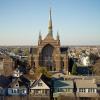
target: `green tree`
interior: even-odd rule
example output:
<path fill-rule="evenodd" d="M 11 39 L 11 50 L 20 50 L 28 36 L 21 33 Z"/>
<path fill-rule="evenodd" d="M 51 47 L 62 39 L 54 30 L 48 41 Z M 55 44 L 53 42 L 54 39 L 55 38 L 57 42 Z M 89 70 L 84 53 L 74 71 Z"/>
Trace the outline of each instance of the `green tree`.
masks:
<path fill-rule="evenodd" d="M 39 68 L 35 68 L 34 77 L 37 77 L 41 75 L 42 74 L 43 74 L 48 77 L 51 78 L 52 74 L 49 72 L 48 72 L 46 68 L 38 67 Z"/>
<path fill-rule="evenodd" d="M 16 55 L 17 54 L 19 53 L 19 48 L 14 48 L 13 51 Z"/>
<path fill-rule="evenodd" d="M 52 74 L 49 72 L 48 72 L 46 68 L 41 68 L 41 73 L 50 78 L 51 78 Z"/>
<path fill-rule="evenodd" d="M 24 54 L 25 56 L 29 55 L 29 49 L 27 48 L 24 49 Z"/>
<path fill-rule="evenodd" d="M 77 65 L 78 64 L 74 63 L 72 69 L 72 73 L 73 75 L 77 75 L 78 74 L 77 71 Z"/>

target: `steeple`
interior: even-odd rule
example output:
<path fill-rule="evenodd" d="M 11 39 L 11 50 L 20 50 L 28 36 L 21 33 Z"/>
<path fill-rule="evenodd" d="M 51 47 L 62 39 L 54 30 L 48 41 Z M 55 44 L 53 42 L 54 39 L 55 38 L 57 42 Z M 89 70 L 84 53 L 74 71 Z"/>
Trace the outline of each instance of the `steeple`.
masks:
<path fill-rule="evenodd" d="M 38 45 L 40 44 L 42 40 L 41 31 L 39 33 Z"/>
<path fill-rule="evenodd" d="M 57 40 L 59 40 L 59 33 L 57 31 Z"/>
<path fill-rule="evenodd" d="M 49 17 L 48 30 L 48 35 L 49 35 L 53 36 L 52 31 L 52 20 L 51 11 L 51 7 L 49 13 Z"/>
<path fill-rule="evenodd" d="M 42 40 L 41 31 L 39 33 L 39 40 Z"/>

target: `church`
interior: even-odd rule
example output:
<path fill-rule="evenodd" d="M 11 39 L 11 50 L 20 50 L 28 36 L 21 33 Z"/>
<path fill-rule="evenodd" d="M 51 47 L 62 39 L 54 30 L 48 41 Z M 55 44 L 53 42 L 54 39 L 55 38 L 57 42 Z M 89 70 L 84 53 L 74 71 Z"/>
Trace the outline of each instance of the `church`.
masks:
<path fill-rule="evenodd" d="M 35 67 L 43 67 L 47 69 L 49 71 L 59 72 L 62 71 L 68 72 L 68 56 L 67 51 L 68 53 L 68 48 L 66 47 L 62 47 L 60 44 L 60 38 L 58 32 L 57 35 L 56 39 L 54 39 L 53 34 L 52 19 L 51 13 L 51 9 L 50 8 L 49 16 L 48 31 L 48 32 L 45 38 L 43 40 L 41 33 L 39 33 L 38 45 L 37 46 L 32 48 L 32 51 L 29 57 L 29 64 L 32 68 L 32 66 Z"/>

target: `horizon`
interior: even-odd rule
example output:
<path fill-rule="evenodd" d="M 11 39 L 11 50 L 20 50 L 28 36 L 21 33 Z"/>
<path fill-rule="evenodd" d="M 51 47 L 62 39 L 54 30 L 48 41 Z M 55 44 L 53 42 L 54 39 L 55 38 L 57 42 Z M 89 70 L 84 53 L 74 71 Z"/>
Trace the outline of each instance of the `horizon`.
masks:
<path fill-rule="evenodd" d="M 38 44 L 38 41 L 39 31 L 41 31 L 42 36 L 44 39 L 48 32 L 48 28 L 49 10 L 50 6 L 52 10 L 53 34 L 54 38 L 56 37 L 57 33 L 58 32 L 59 32 L 61 45 L 68 46 L 70 45 L 75 46 L 79 45 L 83 46 L 86 45 L 95 46 L 100 46 L 100 5 L 100 0 L 86 0 L 82 1 L 78 0 L 74 1 L 75 0 L 61 0 L 63 1 L 57 0 L 52 1 L 50 0 L 46 0 L 42 1 L 38 0 L 37 1 L 29 0 L 5 0 L 1 0 L 0 3 L 0 37 L 1 43 L 0 41 L 0 46 L 17 46 L 15 45 L 21 46 L 32 45 L 34 46 Z"/>

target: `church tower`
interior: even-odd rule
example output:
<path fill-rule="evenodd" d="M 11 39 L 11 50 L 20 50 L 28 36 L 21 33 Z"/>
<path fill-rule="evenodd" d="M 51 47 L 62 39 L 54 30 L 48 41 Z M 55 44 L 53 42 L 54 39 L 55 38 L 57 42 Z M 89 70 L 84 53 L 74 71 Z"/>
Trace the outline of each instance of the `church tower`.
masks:
<path fill-rule="evenodd" d="M 34 51 L 31 59 L 33 60 L 30 60 L 34 62 L 35 69 L 37 67 L 43 67 L 47 69 L 49 71 L 64 71 L 62 70 L 66 71 L 67 69 L 67 57 L 65 49 L 62 49 L 60 45 L 60 38 L 58 32 L 57 35 L 56 39 L 54 39 L 53 34 L 52 18 L 51 13 L 51 8 L 49 12 L 49 16 L 48 29 L 47 36 L 43 39 L 41 35 L 41 31 L 39 34 L 38 45 L 37 47 L 34 47 L 33 51 Z M 32 67 L 32 64 L 31 65 Z"/>

